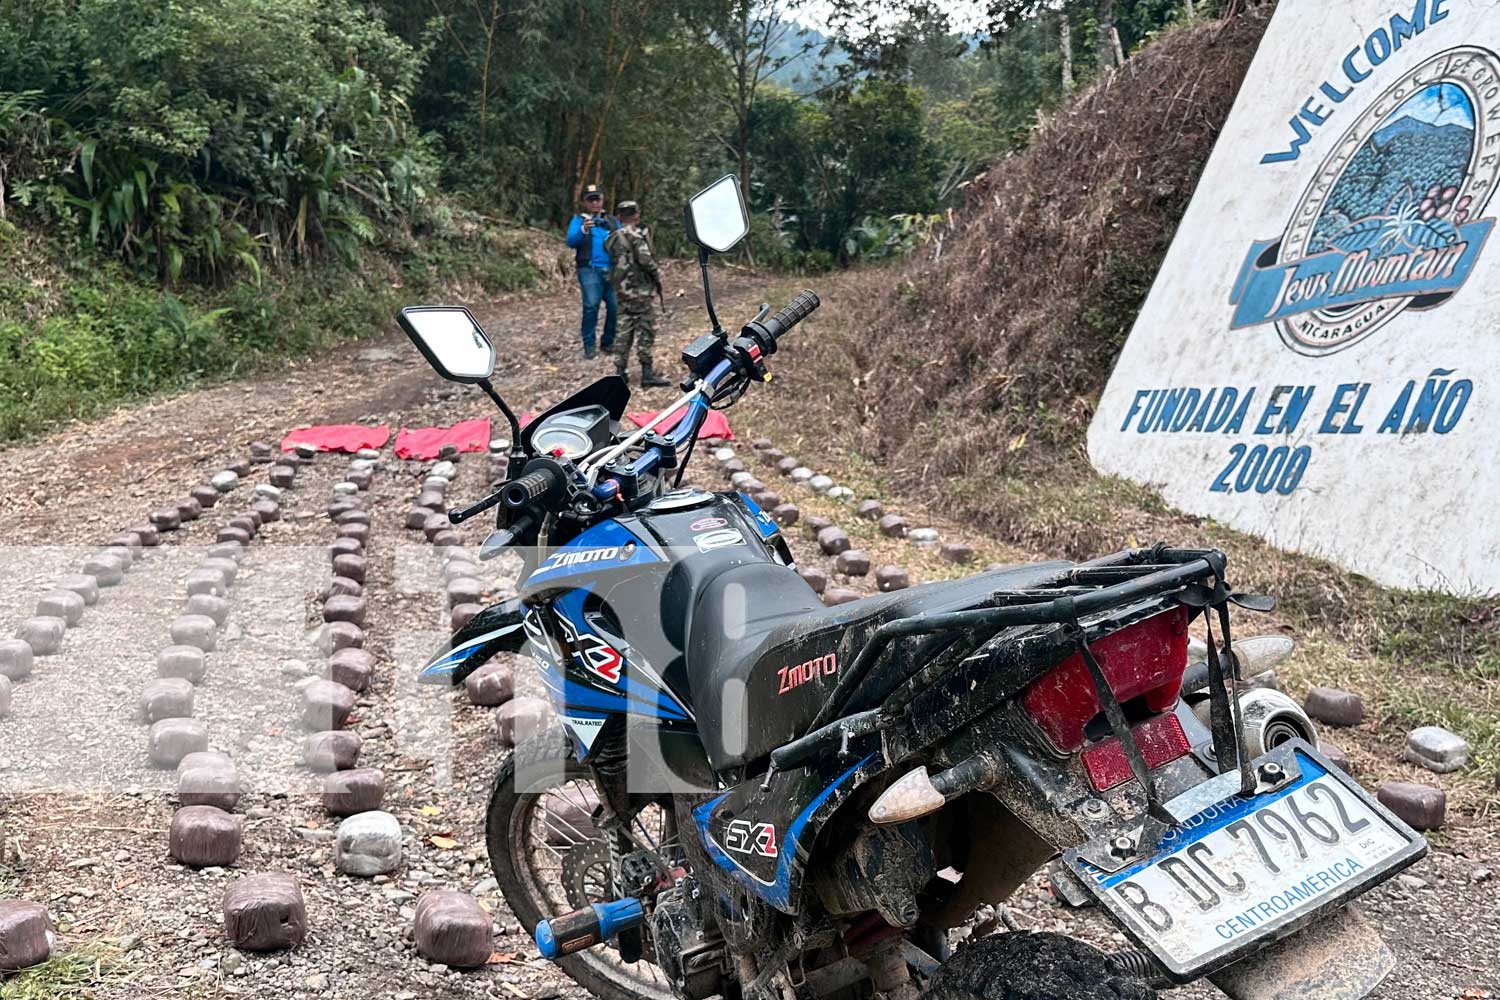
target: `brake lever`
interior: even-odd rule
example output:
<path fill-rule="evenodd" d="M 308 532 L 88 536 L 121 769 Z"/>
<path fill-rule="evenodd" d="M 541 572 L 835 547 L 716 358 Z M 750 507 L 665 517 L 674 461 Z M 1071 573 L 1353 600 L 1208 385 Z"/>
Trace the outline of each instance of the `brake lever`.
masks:
<path fill-rule="evenodd" d="M 501 502 L 502 492 L 498 490 L 488 497 L 467 508 L 456 508 L 450 510 L 446 513 L 451 524 L 458 525 L 492 508 Z"/>
<path fill-rule="evenodd" d="M 518 538 L 530 531 L 536 523 L 534 515 L 529 513 L 521 516 L 509 529 L 500 529 L 493 532 L 482 543 L 478 555 L 480 561 L 488 561 L 497 557 Z"/>

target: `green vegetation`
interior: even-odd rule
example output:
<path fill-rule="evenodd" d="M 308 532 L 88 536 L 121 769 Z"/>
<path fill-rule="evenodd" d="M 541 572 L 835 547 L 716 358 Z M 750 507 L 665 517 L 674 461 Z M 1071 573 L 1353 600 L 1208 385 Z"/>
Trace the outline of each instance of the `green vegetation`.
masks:
<path fill-rule="evenodd" d="M 770 263 L 786 266 L 804 262 L 808 253 L 817 255 L 812 261 L 847 261 L 885 247 L 890 235 L 873 220 L 884 217 L 907 218 L 933 212 L 937 207 L 936 180 L 939 166 L 924 129 L 921 93 L 910 85 L 870 79 L 842 100 L 817 105 L 785 93 L 772 93 L 760 102 L 751 150 L 762 166 L 757 175 L 757 195 L 775 207 L 769 218 L 785 254 L 767 253 Z"/>
<path fill-rule="evenodd" d="M 185 388 L 202 380 L 222 380 L 288 356 L 305 354 L 385 328 L 401 305 L 455 282 L 470 282 L 492 294 L 529 286 L 534 274 L 515 238 L 477 224 L 468 236 L 457 227 L 425 231 L 405 246 L 365 251 L 357 268 L 340 265 L 270 271 L 258 282 L 243 280 L 218 286 L 189 285 L 168 291 L 138 277 L 123 261 L 72 256 L 61 242 L 0 222 L 0 441 L 14 441 L 43 432 L 63 420 L 88 417 L 121 401 Z"/>
<path fill-rule="evenodd" d="M 396 307 L 441 284 L 470 279 L 490 293 L 525 288 L 534 276 L 518 241 L 483 216 L 452 206 L 438 191 L 439 156 L 413 123 L 408 100 L 424 65 L 423 53 L 388 32 L 379 14 L 352 0 L 181 0 L 167 5 L 134 0 L 0 0 L 0 339 L 0 441 L 12 441 L 125 400 L 218 377 L 385 327 Z"/>
<path fill-rule="evenodd" d="M 1073 86 L 1111 63 L 1112 23 L 1129 49 L 1184 15 L 1188 0 L 1097 0 L 1035 5 L 991 2 L 989 32 L 962 34 L 927 0 L 818 4 L 822 32 L 799 23 L 814 9 L 802 0 L 542 0 L 520 5 L 499 0 L 172 0 L 0 0 L 0 292 L 0 441 L 10 441 L 121 401 L 221 377 L 377 327 L 399 303 L 443 283 L 471 280 L 490 293 L 526 288 L 534 274 L 520 247 L 493 218 L 561 229 L 586 182 L 644 203 L 663 255 L 686 252 L 675 214 L 691 192 L 728 169 L 742 174 L 756 219 L 745 254 L 755 265 L 800 273 L 909 254 L 942 238 L 988 163 L 1030 142 L 1039 112 L 1057 106 Z M 1120 282 L 1139 282 L 1129 261 Z"/>
<path fill-rule="evenodd" d="M 195 0 L 166 4 L 142 0 L 0 0 L 0 140 L 8 151 L 8 199 L 169 285 L 184 277 L 215 282 L 237 272 L 259 273 L 261 261 L 302 260 L 334 255 L 350 263 L 384 226 L 409 220 L 436 179 L 436 161 L 412 128 L 405 101 L 421 67 L 421 57 L 352 0 Z"/>
<path fill-rule="evenodd" d="M 627 4 L 622 0 L 545 0 L 518 6 L 495 0 L 432 0 L 428 4 L 367 0 L 384 13 L 393 31 L 428 59 L 410 97 L 415 124 L 437 138 L 444 185 L 500 214 L 554 227 L 570 216 L 583 183 L 601 184 L 612 201 L 633 197 L 669 220 L 691 192 L 727 169 L 740 173 L 759 221 L 751 254 L 758 264 L 810 271 L 922 244 L 887 231 L 931 228 L 921 221 L 963 199 L 963 185 L 996 157 L 1026 145 L 1039 113 L 1067 98 L 1057 12 L 1049 4 L 1008 17 L 1005 2 L 947 5 L 955 13 L 989 15 L 988 45 L 955 29 L 948 16 L 926 0 L 840 0 L 818 5 L 827 33 L 799 24 L 814 11 L 803 0 L 686 0 L 676 3 Z M 1113 61 L 1098 54 L 1113 38 L 1095 27 L 1106 14 L 1131 50 L 1187 14 L 1188 0 L 1090 0 L 1070 3 L 1069 76 L 1077 86 Z M 683 250 L 676 226 L 657 226 L 656 237 L 667 254 Z M 1198 0 L 1203 16 L 1217 12 L 1218 0 Z"/>
<path fill-rule="evenodd" d="M 0 1000 L 57 1000 L 61 998 L 87 996 L 104 980 L 117 974 L 120 961 L 118 949 L 102 944 L 94 944 L 66 951 L 39 965 L 7 977 L 0 985 Z"/>

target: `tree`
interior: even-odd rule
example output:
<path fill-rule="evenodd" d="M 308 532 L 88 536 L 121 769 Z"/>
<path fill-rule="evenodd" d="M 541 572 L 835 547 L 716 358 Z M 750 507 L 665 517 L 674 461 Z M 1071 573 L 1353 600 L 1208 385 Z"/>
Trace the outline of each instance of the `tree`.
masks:
<path fill-rule="evenodd" d="M 1096 20 L 1098 64 L 1102 68 L 1122 66 L 1125 59 L 1120 37 L 1116 25 L 1116 0 L 1097 0 Z"/>
<path fill-rule="evenodd" d="M 821 101 L 808 101 L 778 90 L 761 101 L 753 137 L 761 157 L 762 195 L 766 204 L 778 206 L 796 229 L 800 247 L 847 261 L 854 253 L 848 242 L 851 233 L 866 217 L 929 212 L 937 207 L 938 160 L 927 132 L 921 91 L 906 83 L 871 78 Z"/>
<path fill-rule="evenodd" d="M 946 45 L 951 37 L 949 17 L 945 6 L 937 0 L 893 0 L 889 3 L 873 4 L 859 0 L 829 0 L 827 20 L 831 30 L 824 49 L 825 57 L 837 47 L 847 58 L 836 67 L 836 86 L 848 93 L 864 78 L 874 77 L 892 80 L 908 80 L 915 52 L 937 41 Z"/>
<path fill-rule="evenodd" d="M 986 9 L 990 28 L 990 48 L 1021 26 L 1055 13 L 1071 29 L 1077 28 L 1082 40 L 1072 52 L 1100 69 L 1123 64 L 1126 54 L 1169 22 L 1198 15 L 1215 16 L 1221 11 L 1232 12 L 1233 4 L 1226 0 L 1067 0 L 988 0 Z"/>
<path fill-rule="evenodd" d="M 702 41 L 730 0 L 424 0 L 365 0 L 384 9 L 404 38 L 429 50 L 428 65 L 412 104 L 419 123 L 439 136 L 445 151 L 445 181 L 491 211 L 538 222 L 558 223 L 573 210 L 580 186 L 599 183 L 611 199 L 645 197 L 656 186 L 690 183 L 705 160 L 700 147 L 715 140 L 720 119 L 716 102 L 716 55 Z"/>
<path fill-rule="evenodd" d="M 1018 28 L 1025 23 L 1035 19 L 1049 9 L 1060 8 L 1066 14 L 1068 5 L 1051 2 L 1051 0 L 988 0 L 987 13 L 992 37 L 997 38 Z"/>
<path fill-rule="evenodd" d="M 1072 39 L 1070 16 L 1065 9 L 1059 12 L 1059 45 L 1061 64 L 1061 73 L 1063 90 L 1067 94 L 1071 94 L 1076 87 L 1073 70 Z"/>
<path fill-rule="evenodd" d="M 724 90 L 724 103 L 733 126 L 729 147 L 735 159 L 742 184 L 749 190 L 752 185 L 751 140 L 750 129 L 756 103 L 763 81 L 811 49 L 806 33 L 790 18 L 801 0 L 731 0 L 709 32 L 708 43 L 720 56 L 728 82 Z"/>

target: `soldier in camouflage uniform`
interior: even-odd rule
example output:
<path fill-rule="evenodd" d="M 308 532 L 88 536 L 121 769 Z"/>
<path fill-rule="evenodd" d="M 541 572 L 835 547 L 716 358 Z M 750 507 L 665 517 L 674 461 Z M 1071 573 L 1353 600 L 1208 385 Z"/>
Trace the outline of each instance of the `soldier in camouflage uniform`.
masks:
<path fill-rule="evenodd" d="M 641 223 L 638 203 L 626 200 L 616 208 L 622 227 L 610 235 L 604 244 L 611 263 L 609 277 L 615 287 L 620 307 L 620 327 L 615 345 L 617 375 L 626 376 L 629 353 L 633 343 L 642 368 L 641 384 L 643 388 L 665 386 L 671 383 L 654 374 L 652 356 L 655 337 L 655 296 L 660 295 L 659 269 L 650 245 L 648 230 Z"/>

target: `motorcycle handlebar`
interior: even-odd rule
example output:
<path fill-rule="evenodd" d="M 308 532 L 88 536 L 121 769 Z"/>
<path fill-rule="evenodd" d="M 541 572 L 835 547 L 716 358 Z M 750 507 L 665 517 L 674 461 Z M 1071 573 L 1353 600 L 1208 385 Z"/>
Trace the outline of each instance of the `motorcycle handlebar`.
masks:
<path fill-rule="evenodd" d="M 466 508 L 456 508 L 448 510 L 448 516 L 450 523 L 457 525 L 493 507 L 504 499 L 502 492 L 497 492 Z"/>
<path fill-rule="evenodd" d="M 553 469 L 544 468 L 536 470 L 506 484 L 500 491 L 501 497 L 506 506 L 515 509 L 525 507 L 547 495 L 559 480 L 560 473 Z"/>
<path fill-rule="evenodd" d="M 804 290 L 773 316 L 765 317 L 767 310 L 764 306 L 755 319 L 745 325 L 739 337 L 726 346 L 722 341 L 723 333 L 707 334 L 684 353 L 684 358 L 694 370 L 694 377 L 701 379 L 702 395 L 677 404 L 689 406 L 687 415 L 679 421 L 669 436 L 674 446 L 693 439 L 717 392 L 733 378 L 768 379 L 763 360 L 776 351 L 778 338 L 788 332 L 820 307 L 822 301 L 813 290 Z M 654 471 L 664 462 L 662 449 L 652 445 L 630 465 L 630 475 L 638 476 Z M 617 482 L 607 479 L 593 487 L 594 496 L 607 501 L 618 487 Z M 706 372 L 693 366 L 700 360 L 707 360 L 711 366 Z M 684 389 L 690 388 L 691 380 L 683 384 Z M 613 458 L 618 453 L 609 451 L 608 457 Z"/>
<path fill-rule="evenodd" d="M 821 306 L 820 297 L 811 290 L 804 290 L 772 317 L 770 321 L 782 328 L 773 335 L 778 336 L 789 331 Z"/>
<path fill-rule="evenodd" d="M 753 321 L 747 325 L 747 331 L 753 331 L 765 338 L 769 344 L 773 344 L 781 336 L 788 332 L 822 305 L 819 296 L 811 290 L 804 290 L 778 312 L 766 319 Z"/>

